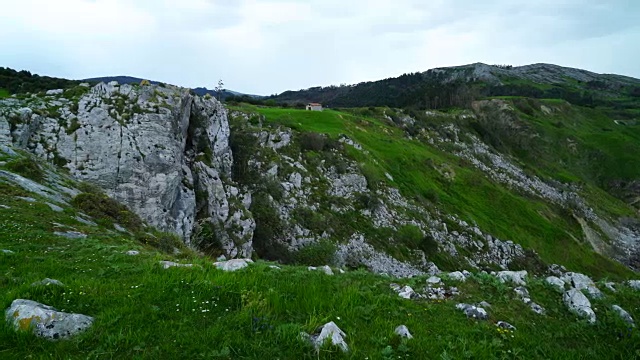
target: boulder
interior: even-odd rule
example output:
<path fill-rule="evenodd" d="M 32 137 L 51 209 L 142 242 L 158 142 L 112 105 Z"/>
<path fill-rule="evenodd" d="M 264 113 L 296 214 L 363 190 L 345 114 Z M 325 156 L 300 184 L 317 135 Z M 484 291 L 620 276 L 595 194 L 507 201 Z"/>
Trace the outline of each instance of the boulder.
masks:
<path fill-rule="evenodd" d="M 541 306 L 538 304 L 534 302 L 530 302 L 529 305 L 532 311 L 540 315 L 544 315 L 545 313 L 545 309 Z"/>
<path fill-rule="evenodd" d="M 400 285 L 396 284 L 391 284 L 390 287 L 396 292 L 397 292 L 400 297 L 407 299 L 409 299 L 417 297 L 418 295 L 410 286 L 406 286 L 402 287 Z"/>
<path fill-rule="evenodd" d="M 135 256 L 140 254 L 140 252 L 136 250 L 130 250 L 126 252 L 126 255 Z"/>
<path fill-rule="evenodd" d="M 64 287 L 65 285 L 61 282 L 55 279 L 46 278 L 42 280 L 32 283 L 31 286 L 51 286 L 49 285 Z"/>
<path fill-rule="evenodd" d="M 6 249 L 1 249 L 0 252 L 1 253 L 9 255 L 14 254 L 14 252 L 10 250 Z"/>
<path fill-rule="evenodd" d="M 510 282 L 516 285 L 522 286 L 526 285 L 525 279 L 527 275 L 526 269 L 521 271 L 501 271 L 496 274 L 497 278 L 503 283 Z"/>
<path fill-rule="evenodd" d="M 165 269 L 167 269 L 173 267 L 193 267 L 193 264 L 183 264 L 177 263 L 170 261 L 160 261 L 160 265 Z"/>
<path fill-rule="evenodd" d="M 640 290 L 640 280 L 629 280 L 628 283 L 628 285 L 632 288 L 636 290 Z"/>
<path fill-rule="evenodd" d="M 426 281 L 428 286 L 429 285 L 436 285 L 442 283 L 442 281 L 440 277 L 434 276 L 430 276 Z"/>
<path fill-rule="evenodd" d="M 596 316 L 587 297 L 579 290 L 574 288 L 565 292 L 563 296 L 563 300 L 566 306 L 573 312 L 579 316 L 587 319 L 592 325 L 596 320 Z"/>
<path fill-rule="evenodd" d="M 628 312 L 623 309 L 619 306 L 617 305 L 613 305 L 612 308 L 620 317 L 620 318 L 628 324 L 633 327 L 635 327 L 635 324 L 633 319 Z"/>
<path fill-rule="evenodd" d="M 412 339 L 413 337 L 406 326 L 407 325 L 399 325 L 394 331 L 394 333 L 403 338 Z"/>
<path fill-rule="evenodd" d="M 310 271 L 314 271 L 318 270 L 323 272 L 327 275 L 334 275 L 334 274 L 331 268 L 327 265 L 320 267 L 309 266 L 308 269 Z"/>
<path fill-rule="evenodd" d="M 58 231 L 54 232 L 54 236 L 55 235 L 63 237 L 70 239 L 83 239 L 87 237 L 87 235 L 83 233 L 75 231 L 59 232 Z"/>
<path fill-rule="evenodd" d="M 455 271 L 448 274 L 448 277 L 453 280 L 463 282 L 465 282 L 467 278 L 463 273 L 459 271 Z"/>
<path fill-rule="evenodd" d="M 253 263 L 254 262 L 250 259 L 233 259 L 229 260 L 220 262 L 215 262 L 214 265 L 215 266 L 219 269 L 224 271 L 228 271 L 232 272 L 246 267 L 251 263 Z"/>
<path fill-rule="evenodd" d="M 52 340 L 63 339 L 71 337 L 84 331 L 90 327 L 95 319 L 85 315 L 61 312 L 54 308 L 31 300 L 18 299 L 13 301 L 11 305 L 5 312 L 6 321 L 12 324 L 16 330 L 31 331 L 37 336 Z"/>
<path fill-rule="evenodd" d="M 488 318 L 488 314 L 485 309 L 472 305 L 462 303 L 456 305 L 456 308 L 463 311 L 467 317 L 468 318 L 472 318 L 480 320 L 487 320 Z"/>
<path fill-rule="evenodd" d="M 545 280 L 546 283 L 561 291 L 564 291 L 565 287 L 565 281 L 555 276 L 548 276 Z"/>
<path fill-rule="evenodd" d="M 615 289 L 615 283 L 611 282 L 605 282 L 604 285 L 608 290 L 614 293 L 618 291 Z"/>
<path fill-rule="evenodd" d="M 585 275 L 580 273 L 569 272 L 564 274 L 562 278 L 565 282 L 571 284 L 569 285 L 578 290 L 586 290 L 591 298 L 601 298 L 603 295 L 599 289 L 596 286 L 592 279 Z"/>
<path fill-rule="evenodd" d="M 311 335 L 305 333 L 301 333 L 301 337 L 308 339 L 315 348 L 319 350 L 322 345 L 326 342 L 338 347 L 344 352 L 348 352 L 349 348 L 344 339 L 346 335 L 334 322 L 330 322 L 317 329 L 315 333 Z"/>
<path fill-rule="evenodd" d="M 507 330 L 511 331 L 515 331 L 516 329 L 514 326 L 506 322 L 502 321 L 498 321 L 496 324 L 497 327 Z"/>

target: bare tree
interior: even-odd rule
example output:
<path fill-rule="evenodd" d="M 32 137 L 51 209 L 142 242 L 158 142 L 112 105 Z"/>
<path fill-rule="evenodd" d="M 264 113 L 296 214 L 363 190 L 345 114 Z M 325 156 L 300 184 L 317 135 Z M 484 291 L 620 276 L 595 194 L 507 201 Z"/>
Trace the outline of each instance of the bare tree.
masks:
<path fill-rule="evenodd" d="M 222 79 L 221 78 L 218 82 L 218 84 L 214 89 L 217 95 L 217 98 L 220 102 L 222 92 L 224 91 L 224 84 Z"/>

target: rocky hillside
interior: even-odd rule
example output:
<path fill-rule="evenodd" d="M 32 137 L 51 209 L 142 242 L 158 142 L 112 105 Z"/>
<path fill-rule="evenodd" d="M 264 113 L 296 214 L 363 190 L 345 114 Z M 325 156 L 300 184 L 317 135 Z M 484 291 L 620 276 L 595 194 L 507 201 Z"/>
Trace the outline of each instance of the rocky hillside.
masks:
<path fill-rule="evenodd" d="M 626 277 L 629 273 L 620 263 L 637 270 L 639 236 L 637 216 L 634 209 L 602 190 L 602 181 L 635 179 L 635 170 L 612 168 L 608 166 L 628 166 L 637 133 L 636 127 L 608 123 L 609 130 L 598 129 L 601 115 L 563 102 L 502 99 L 475 102 L 470 110 L 451 112 L 408 112 L 386 108 L 316 113 L 297 110 L 243 106 L 227 109 L 213 98 L 196 96 L 188 90 L 172 86 L 115 84 L 82 85 L 65 90 L 49 90 L 44 96 L 14 97 L 0 101 L 0 142 L 23 149 L 67 170 L 74 178 L 94 183 L 152 225 L 180 236 L 188 245 L 215 256 L 231 258 L 254 256 L 289 263 L 358 267 L 402 277 L 436 273 L 443 269 L 493 270 L 522 269 L 543 273 L 554 263 L 598 276 Z M 618 145 L 605 143 L 610 135 L 624 142 L 624 153 Z M 583 133 L 564 134 L 564 128 L 575 127 Z M 604 164 L 595 166 L 589 162 L 597 155 Z M 566 120 L 580 115 L 580 125 Z M 559 130 L 547 130 L 549 121 Z M 554 143 L 555 136 L 566 136 Z M 600 147 L 593 150 L 595 139 Z"/>

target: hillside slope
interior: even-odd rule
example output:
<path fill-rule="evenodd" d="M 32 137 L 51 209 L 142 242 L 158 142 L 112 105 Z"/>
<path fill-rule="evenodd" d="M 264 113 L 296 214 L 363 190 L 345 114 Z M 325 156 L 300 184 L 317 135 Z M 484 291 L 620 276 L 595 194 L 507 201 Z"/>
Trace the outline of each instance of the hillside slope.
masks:
<path fill-rule="evenodd" d="M 109 211 L 116 202 L 98 209 L 78 200 L 90 193 L 104 199 L 94 187 L 75 181 L 52 166 L 33 161 L 29 155 L 0 146 L 0 286 L 0 308 L 7 309 L 16 299 L 27 299 L 51 306 L 65 312 L 92 316 L 92 325 L 80 334 L 57 341 L 47 341 L 29 333 L 29 324 L 17 332 L 9 322 L 0 321 L 0 355 L 3 359 L 54 358 L 76 359 L 129 358 L 151 359 L 185 357 L 196 359 L 309 359 L 474 358 L 478 359 L 585 358 L 632 358 L 640 356 L 640 332 L 618 315 L 615 305 L 627 310 L 632 318 L 640 319 L 640 287 L 635 283 L 597 283 L 603 294 L 589 301 L 596 317 L 594 325 L 569 310 L 563 303 L 563 293 L 573 292 L 571 282 L 557 289 L 542 278 L 524 277 L 526 289 L 483 272 L 440 274 L 441 278 L 396 279 L 363 271 L 341 271 L 334 267 L 331 275 L 301 267 L 259 262 L 232 273 L 214 267 L 210 258 L 196 254 L 146 224 L 140 238 L 133 220 L 118 231 L 113 216 L 127 211 Z M 300 333 L 313 333 L 319 326 L 332 321 L 343 331 L 348 353 L 330 344 L 315 349 Z M 481 304 L 488 314 L 485 320 L 467 316 L 455 306 L 462 303 Z M 395 289 L 407 285 L 416 290 L 410 298 L 401 298 Z M 408 340 L 393 333 L 399 325 L 405 325 L 414 338 Z M 536 313 L 522 296 L 525 292 L 545 314 Z M 164 268 L 163 260 L 194 266 Z M 558 276 L 578 279 L 578 275 L 559 272 Z M 507 321 L 514 329 L 497 325 Z M 5 313 L 10 322 L 15 313 Z M 46 279 L 48 285 L 34 284 Z M 83 213 L 91 209 L 93 216 Z"/>

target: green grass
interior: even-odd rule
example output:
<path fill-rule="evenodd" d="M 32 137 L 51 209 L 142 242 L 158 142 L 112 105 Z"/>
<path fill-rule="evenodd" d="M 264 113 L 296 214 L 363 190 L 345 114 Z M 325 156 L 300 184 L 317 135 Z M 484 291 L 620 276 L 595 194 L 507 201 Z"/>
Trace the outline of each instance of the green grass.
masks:
<path fill-rule="evenodd" d="M 10 96 L 11 95 L 8 90 L 1 88 L 0 89 L 0 99 L 2 98 L 6 98 Z"/>
<path fill-rule="evenodd" d="M 456 299 L 444 301 L 414 301 L 401 299 L 388 288 L 393 279 L 360 271 L 330 276 L 301 267 L 283 266 L 282 270 L 271 269 L 263 261 L 235 273 L 226 273 L 213 268 L 212 260 L 191 254 L 177 258 L 137 243 L 129 237 L 109 232 L 104 228 L 87 226 L 73 220 L 76 210 L 68 208 L 62 213 L 54 213 L 43 203 L 27 204 L 4 191 L 0 195 L 0 203 L 12 209 L 0 209 L 0 248 L 15 251 L 12 255 L 0 254 L 0 306 L 4 309 L 16 298 L 32 299 L 70 312 L 82 313 L 95 317 L 95 323 L 88 331 L 70 340 L 50 342 L 25 333 L 17 333 L 4 322 L 0 322 L 0 359 L 109 359 L 113 358 L 160 359 L 182 358 L 197 359 L 357 359 L 423 358 L 458 359 L 619 358 L 630 359 L 640 356 L 640 332 L 636 329 L 630 330 L 606 308 L 613 302 L 628 310 L 635 319 L 640 318 L 637 306 L 640 293 L 625 288 L 594 303 L 599 322 L 592 326 L 575 318 L 561 303 L 561 295 L 538 281 L 531 281 L 529 286 L 533 299 L 547 309 L 547 316 L 536 315 L 515 298 L 511 288 L 483 275 L 458 285 L 461 293 Z M 345 354 L 326 346 L 319 353 L 297 337 L 301 331 L 309 332 L 329 321 L 335 321 L 346 334 L 350 352 Z M 484 300 L 492 303 L 489 322 L 469 320 L 454 307 L 459 302 L 475 303 Z M 70 226 L 89 235 L 87 239 L 71 240 L 51 235 L 54 222 Z M 159 260 L 173 260 L 198 264 L 198 268 L 160 269 Z M 402 342 L 393 335 L 393 329 L 400 324 L 407 324 L 415 339 Z M 66 288 L 28 286 L 46 277 L 55 278 L 66 284 Z M 507 321 L 518 327 L 514 333 L 500 333 L 493 324 L 499 320 Z M 399 281 L 420 290 L 425 278 Z M 131 249 L 141 250 L 140 256 L 128 256 L 123 253 Z"/>
<path fill-rule="evenodd" d="M 626 278 L 634 274 L 620 264 L 596 253 L 585 243 L 573 239 L 582 239 L 582 231 L 578 223 L 565 211 L 541 200 L 524 195 L 488 180 L 480 170 L 452 155 L 439 150 L 423 142 L 407 139 L 402 130 L 380 119 L 356 115 L 357 111 L 345 112 L 330 110 L 319 112 L 291 109 L 246 106 L 234 108 L 241 111 L 255 112 L 265 116 L 267 123 L 284 125 L 298 131 L 323 133 L 335 138 L 344 133 L 364 147 L 368 154 L 352 149 L 348 154 L 359 163 L 364 165 L 374 177 L 400 189 L 405 196 L 416 200 L 438 198 L 436 206 L 445 212 L 457 214 L 467 221 L 476 223 L 486 232 L 505 240 L 510 240 L 537 251 L 543 260 L 549 263 L 563 264 L 576 271 L 586 272 L 597 277 L 612 276 L 618 278 Z M 598 200 L 598 204 L 615 214 L 630 214 L 630 208 L 597 188 L 589 187 L 586 193 L 594 196 L 589 199 Z M 445 180 L 434 168 L 443 164 L 452 168 L 456 174 L 454 181 Z M 376 245 L 388 251 L 395 251 L 384 243 Z M 386 180 L 385 173 L 392 174 L 393 181 Z M 565 177 L 576 176 L 571 172 L 565 172 Z M 436 265 L 444 265 L 435 259 Z M 558 165 L 554 164 L 552 168 L 557 169 Z"/>

